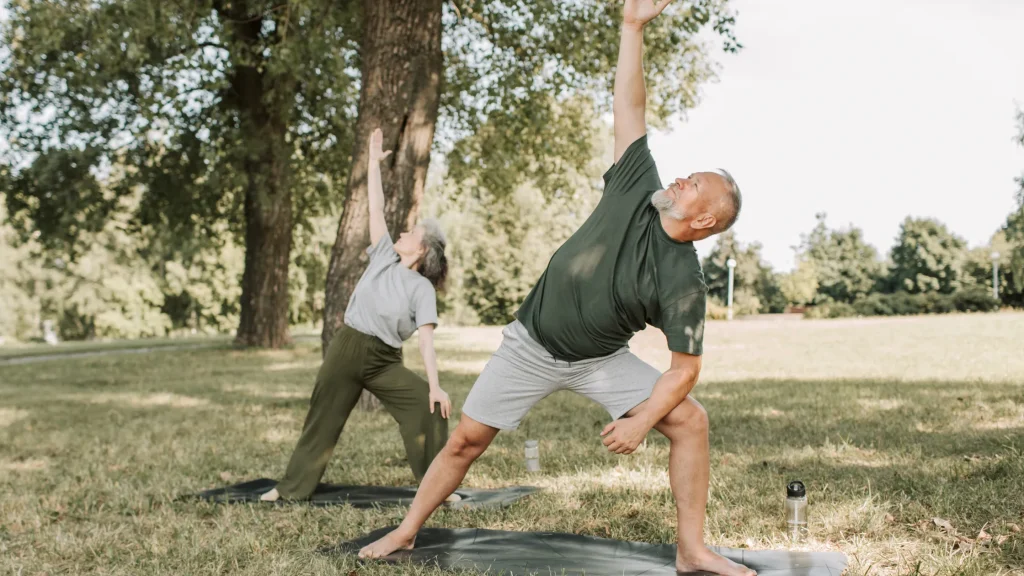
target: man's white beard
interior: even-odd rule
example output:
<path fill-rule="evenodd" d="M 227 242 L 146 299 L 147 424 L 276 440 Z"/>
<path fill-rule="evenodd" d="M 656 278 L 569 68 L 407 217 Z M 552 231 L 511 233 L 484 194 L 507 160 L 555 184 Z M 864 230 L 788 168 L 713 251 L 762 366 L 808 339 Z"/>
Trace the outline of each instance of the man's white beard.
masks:
<path fill-rule="evenodd" d="M 665 193 L 665 190 L 660 190 L 653 193 L 650 200 L 652 206 L 656 208 L 661 215 L 677 220 L 682 220 L 686 217 L 674 209 L 674 201 Z"/>

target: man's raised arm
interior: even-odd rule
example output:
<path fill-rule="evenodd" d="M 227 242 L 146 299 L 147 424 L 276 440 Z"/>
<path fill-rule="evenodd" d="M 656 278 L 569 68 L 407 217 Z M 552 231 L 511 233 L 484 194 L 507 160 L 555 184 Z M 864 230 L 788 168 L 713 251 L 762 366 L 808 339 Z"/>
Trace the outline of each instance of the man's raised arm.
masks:
<path fill-rule="evenodd" d="M 625 0 L 623 11 L 619 53 L 614 83 L 614 98 L 613 102 L 614 122 L 614 161 L 617 163 L 629 145 L 646 133 L 645 109 L 646 105 L 646 92 L 643 73 L 642 55 L 643 51 L 643 30 L 645 25 L 660 13 L 673 0 Z"/>

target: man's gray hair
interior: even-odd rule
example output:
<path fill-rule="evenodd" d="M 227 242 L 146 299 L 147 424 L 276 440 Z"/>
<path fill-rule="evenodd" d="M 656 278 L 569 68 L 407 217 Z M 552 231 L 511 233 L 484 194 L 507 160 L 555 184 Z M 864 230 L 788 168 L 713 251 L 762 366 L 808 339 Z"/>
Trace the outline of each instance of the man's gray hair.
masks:
<path fill-rule="evenodd" d="M 728 194 L 726 198 L 725 204 L 722 208 L 722 213 L 729 215 L 717 224 L 715 232 L 720 233 L 725 231 L 732 227 L 738 219 L 742 206 L 742 195 L 739 187 L 732 175 L 726 170 L 721 168 L 712 171 L 723 177 L 728 185 Z"/>

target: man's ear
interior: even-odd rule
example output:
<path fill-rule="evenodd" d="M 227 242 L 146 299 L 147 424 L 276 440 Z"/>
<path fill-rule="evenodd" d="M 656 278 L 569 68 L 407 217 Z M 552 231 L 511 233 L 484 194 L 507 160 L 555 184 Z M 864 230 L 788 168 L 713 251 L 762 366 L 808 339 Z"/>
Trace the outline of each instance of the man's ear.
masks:
<path fill-rule="evenodd" d="M 709 213 L 704 213 L 691 220 L 691 228 L 700 230 L 713 228 L 717 224 L 717 220 L 715 216 Z"/>

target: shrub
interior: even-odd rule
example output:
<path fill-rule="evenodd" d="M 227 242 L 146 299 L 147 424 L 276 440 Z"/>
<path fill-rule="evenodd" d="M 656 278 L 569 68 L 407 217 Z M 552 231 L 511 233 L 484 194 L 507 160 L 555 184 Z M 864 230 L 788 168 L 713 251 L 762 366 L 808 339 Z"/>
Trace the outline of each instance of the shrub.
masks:
<path fill-rule="evenodd" d="M 894 314 L 891 306 L 885 294 L 872 294 L 864 298 L 858 300 L 852 305 L 858 315 L 867 316 L 889 316 Z"/>
<path fill-rule="evenodd" d="M 952 295 L 952 300 L 956 310 L 963 312 L 989 312 L 998 310 L 1000 306 L 1000 302 L 994 298 L 988 290 L 979 286 L 969 288 L 959 291 Z"/>
<path fill-rule="evenodd" d="M 852 305 L 842 302 L 831 302 L 818 305 L 807 309 L 804 314 L 805 318 L 813 319 L 826 318 L 836 318 L 853 317 L 858 315 L 857 311 Z"/>

